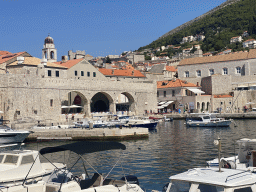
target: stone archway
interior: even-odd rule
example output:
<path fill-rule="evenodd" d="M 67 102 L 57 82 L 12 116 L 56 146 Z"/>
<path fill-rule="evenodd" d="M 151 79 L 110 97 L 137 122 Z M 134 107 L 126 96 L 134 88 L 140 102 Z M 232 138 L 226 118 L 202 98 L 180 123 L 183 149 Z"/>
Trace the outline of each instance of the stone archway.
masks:
<path fill-rule="evenodd" d="M 127 92 L 122 92 L 124 93 L 119 94 L 116 99 L 116 111 L 129 111 L 133 112 L 137 111 L 135 109 L 135 102 L 134 98 L 131 94 Z"/>
<path fill-rule="evenodd" d="M 115 113 L 116 112 L 113 99 L 112 98 L 110 95 L 104 92 L 97 92 L 91 99 L 90 105 L 91 111 L 92 112 L 111 112 Z"/>
<path fill-rule="evenodd" d="M 88 101 L 86 97 L 81 93 L 77 91 L 72 91 L 68 93 L 67 99 L 62 101 L 61 103 L 62 109 L 62 114 L 76 113 L 80 113 L 89 114 L 90 110 L 89 112 L 90 109 L 88 109 Z"/>

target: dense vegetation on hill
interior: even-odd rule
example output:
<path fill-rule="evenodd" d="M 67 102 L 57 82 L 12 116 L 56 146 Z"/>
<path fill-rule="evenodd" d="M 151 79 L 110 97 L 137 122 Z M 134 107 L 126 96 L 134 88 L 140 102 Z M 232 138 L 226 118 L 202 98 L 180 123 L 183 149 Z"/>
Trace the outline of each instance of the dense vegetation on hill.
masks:
<path fill-rule="evenodd" d="M 159 39 L 146 46 L 139 48 L 139 51 L 148 48 L 156 48 L 161 46 L 172 45 L 178 46 L 182 40 L 183 37 L 191 35 L 195 36 L 197 34 L 205 34 L 205 39 L 201 42 L 193 42 L 193 44 L 201 44 L 201 48 L 204 52 L 213 51 L 217 51 L 219 52 L 225 49 L 229 48 L 235 51 L 243 50 L 242 43 L 230 44 L 230 39 L 233 37 L 242 35 L 243 31 L 248 31 L 250 36 L 246 39 L 256 38 L 256 0 L 241 0 L 216 11 L 195 22 L 176 33 L 167 36 Z M 186 43 L 181 45 L 183 47 L 191 47 L 191 44 Z"/>

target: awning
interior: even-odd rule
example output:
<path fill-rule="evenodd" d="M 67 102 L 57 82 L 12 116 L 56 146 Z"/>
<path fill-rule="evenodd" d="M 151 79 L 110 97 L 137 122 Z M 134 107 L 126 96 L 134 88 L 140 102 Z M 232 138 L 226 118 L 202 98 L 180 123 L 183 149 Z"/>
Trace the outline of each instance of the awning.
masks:
<path fill-rule="evenodd" d="M 187 88 L 188 90 L 192 92 L 197 94 L 198 93 L 204 93 L 206 92 L 199 90 L 201 89 L 193 88 Z"/>
<path fill-rule="evenodd" d="M 42 155 L 46 154 L 51 153 L 69 150 L 81 155 L 87 153 L 91 153 L 101 151 L 111 150 L 116 149 L 120 149 L 125 150 L 126 148 L 126 146 L 125 145 L 118 142 L 102 142 L 84 141 L 80 141 L 82 142 L 77 142 L 69 144 L 53 147 L 47 147 L 40 150 L 39 153 Z"/>
<path fill-rule="evenodd" d="M 174 102 L 175 101 L 169 101 L 165 102 L 160 102 L 163 103 L 161 106 L 157 106 L 159 107 L 157 108 L 161 107 L 163 108 L 169 106 L 170 104 Z M 160 109 L 161 109 L 162 108 L 160 108 Z"/>
<path fill-rule="evenodd" d="M 161 106 L 156 107 L 159 109 L 163 109 L 165 107 Z"/>
<path fill-rule="evenodd" d="M 76 105 L 73 105 L 69 106 L 63 106 L 60 108 L 84 108 L 81 106 Z"/>

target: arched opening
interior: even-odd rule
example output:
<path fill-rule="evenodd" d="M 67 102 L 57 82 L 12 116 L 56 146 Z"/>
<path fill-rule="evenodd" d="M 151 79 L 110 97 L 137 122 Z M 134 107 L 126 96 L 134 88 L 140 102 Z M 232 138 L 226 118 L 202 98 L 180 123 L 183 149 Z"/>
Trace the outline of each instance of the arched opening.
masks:
<path fill-rule="evenodd" d="M 132 95 L 126 92 L 122 92 L 124 93 L 119 94 L 116 99 L 116 111 L 119 112 L 123 112 L 121 113 L 128 112 L 134 112 L 135 110 L 135 104 L 134 99 Z"/>
<path fill-rule="evenodd" d="M 44 51 L 44 58 L 47 59 L 47 53 L 48 52 Z"/>
<path fill-rule="evenodd" d="M 200 110 L 200 104 L 201 103 L 197 102 L 197 109 Z"/>
<path fill-rule="evenodd" d="M 110 110 L 110 106 L 113 102 L 113 100 L 110 95 L 107 95 L 109 94 L 102 92 L 100 92 L 96 94 L 92 97 L 90 106 L 91 108 L 91 112 L 109 112 Z"/>
<path fill-rule="evenodd" d="M 207 106 L 206 110 L 209 112 L 211 110 L 210 107 L 210 102 L 207 102 Z"/>
<path fill-rule="evenodd" d="M 202 106 L 201 111 L 202 113 L 205 109 L 205 104 L 206 103 L 202 102 Z"/>
<path fill-rule="evenodd" d="M 54 59 L 54 51 L 51 51 L 50 54 L 50 58 L 53 59 Z"/>
<path fill-rule="evenodd" d="M 88 111 L 85 108 L 85 107 L 88 102 L 84 95 L 82 93 L 74 91 L 68 93 L 68 96 L 67 100 L 62 101 L 62 114 L 79 113 L 85 113 Z"/>

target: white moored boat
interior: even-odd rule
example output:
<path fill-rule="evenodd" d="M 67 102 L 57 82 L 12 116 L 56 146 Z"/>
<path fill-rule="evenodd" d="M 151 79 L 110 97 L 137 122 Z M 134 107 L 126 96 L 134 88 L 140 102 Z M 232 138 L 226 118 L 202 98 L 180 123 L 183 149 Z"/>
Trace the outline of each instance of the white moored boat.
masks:
<path fill-rule="evenodd" d="M 230 157 L 220 159 L 221 165 L 222 167 L 226 166 L 225 167 L 243 170 L 249 170 L 253 172 L 256 172 L 256 139 L 252 139 L 244 138 L 237 141 L 237 142 L 239 146 L 238 154 L 235 155 Z M 209 161 L 207 161 L 207 165 L 210 167 L 219 166 L 218 160 L 217 158 Z"/>
<path fill-rule="evenodd" d="M 9 127 L 6 125 L 0 124 L 0 144 L 13 143 L 22 143 L 25 139 L 31 132 L 30 131 L 22 130 L 14 130 Z"/>
<path fill-rule="evenodd" d="M 49 177 L 52 172 L 53 172 L 55 168 L 64 168 L 65 166 L 64 164 L 58 163 L 41 163 L 39 157 L 39 153 L 38 151 L 30 150 L 12 150 L 14 151 L 9 151 L 1 152 L 0 155 L 0 186 L 12 186 L 12 185 L 21 183 L 26 179 L 27 181 L 36 180 L 42 180 L 42 177 Z"/>
<path fill-rule="evenodd" d="M 201 114 L 196 117 L 192 117 L 187 119 L 186 121 L 186 125 L 190 127 L 229 127 L 232 122 L 232 120 L 226 120 L 223 118 L 219 118 L 215 117 L 211 114 Z"/>
<path fill-rule="evenodd" d="M 239 170 L 231 169 L 221 169 L 221 171 L 217 168 L 195 168 L 187 171 L 170 177 L 170 183 L 164 187 L 164 191 L 169 192 L 256 192 L 256 175 L 251 173 L 251 172 Z"/>
<path fill-rule="evenodd" d="M 25 179 L 22 185 L 14 185 L 8 188 L 6 187 L 0 187 L 0 192 L 25 192 L 29 191 L 44 192 L 94 192 L 102 192 L 143 192 L 143 191 L 138 184 L 138 179 L 134 176 L 125 176 L 119 180 L 111 179 L 108 178 L 110 173 L 115 166 L 110 170 L 110 172 L 104 175 L 99 173 L 92 167 L 95 172 L 92 177 L 89 176 L 84 164 L 87 164 L 87 162 L 82 156 L 83 154 L 116 149 L 120 149 L 124 150 L 127 148 L 123 144 L 116 142 L 89 142 L 83 141 L 81 142 L 73 143 L 59 146 L 55 147 L 48 147 L 40 150 L 40 154 L 42 155 L 69 150 L 77 154 L 78 155 L 78 159 L 75 163 L 70 169 L 72 169 L 79 160 L 82 160 L 85 173 L 79 176 L 74 175 L 67 169 L 56 169 L 47 180 L 35 182 L 27 182 L 27 179 Z"/>

